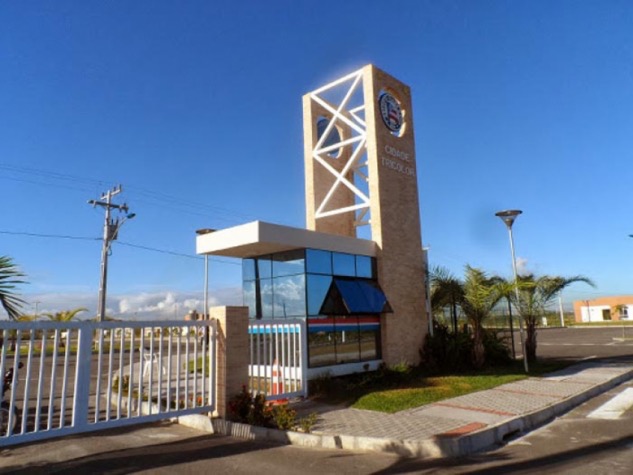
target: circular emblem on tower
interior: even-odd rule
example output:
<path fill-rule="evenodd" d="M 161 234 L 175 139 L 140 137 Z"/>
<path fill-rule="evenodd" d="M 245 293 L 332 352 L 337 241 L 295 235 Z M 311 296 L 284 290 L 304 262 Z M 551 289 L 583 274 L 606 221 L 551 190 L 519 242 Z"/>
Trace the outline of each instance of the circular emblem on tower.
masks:
<path fill-rule="evenodd" d="M 379 105 L 382 119 L 387 128 L 391 131 L 396 133 L 399 132 L 403 124 L 403 116 L 400 104 L 396 98 L 388 92 L 385 92 L 379 96 Z"/>

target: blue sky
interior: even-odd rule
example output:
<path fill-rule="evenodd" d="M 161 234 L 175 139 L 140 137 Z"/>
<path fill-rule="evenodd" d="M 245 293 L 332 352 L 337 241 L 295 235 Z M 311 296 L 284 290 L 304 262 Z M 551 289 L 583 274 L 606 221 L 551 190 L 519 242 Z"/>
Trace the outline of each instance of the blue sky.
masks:
<path fill-rule="evenodd" d="M 125 191 L 115 201 L 127 202 L 137 217 L 123 226 L 109 262 L 109 313 L 133 318 L 149 315 L 173 316 L 201 304 L 204 261 L 194 258 L 196 228 L 222 228 L 257 219 L 295 226 L 304 226 L 302 95 L 370 62 L 412 86 L 423 240 L 430 248 L 431 265 L 444 265 L 460 276 L 466 263 L 509 277 L 511 272 L 507 233 L 494 211 L 513 207 L 525 211 L 514 227 L 517 254 L 524 269 L 540 274 L 587 275 L 598 287 L 571 286 L 564 300 L 633 293 L 630 264 L 633 260 L 631 180 L 633 169 L 633 4 L 629 1 L 282 1 L 149 1 L 29 1 L 0 3 L 0 193 L 1 201 L 0 254 L 12 256 L 31 282 L 20 289 L 28 303 L 26 310 L 52 311 L 83 306 L 96 310 L 103 211 L 86 203 L 118 183 Z M 234 260 L 211 260 L 212 303 L 239 303 L 240 267 Z M 28 236 L 22 233 L 83 237 L 79 239 Z M 186 255 L 190 257 L 133 247 L 129 244 Z"/>

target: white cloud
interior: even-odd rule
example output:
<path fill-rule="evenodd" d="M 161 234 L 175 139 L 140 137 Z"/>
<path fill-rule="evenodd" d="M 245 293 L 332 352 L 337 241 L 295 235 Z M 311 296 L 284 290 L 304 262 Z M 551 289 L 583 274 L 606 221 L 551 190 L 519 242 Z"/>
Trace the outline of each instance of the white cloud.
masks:
<path fill-rule="evenodd" d="M 194 309 L 202 313 L 204 304 L 202 292 L 162 291 L 145 292 L 124 294 L 111 294 L 107 296 L 106 314 L 117 318 L 128 319 L 182 319 L 186 313 Z M 98 294 L 94 292 L 66 292 L 64 293 L 48 293 L 26 294 L 21 296 L 27 303 L 23 306 L 22 311 L 27 314 L 53 313 L 59 311 L 84 307 L 89 310 L 79 314 L 78 319 L 87 319 L 92 318 L 96 315 Z M 209 294 L 209 306 L 232 305 L 242 305 L 242 288 L 233 287 L 213 290 Z M 4 311 L 0 309 L 0 318 L 5 317 Z"/>
<path fill-rule="evenodd" d="M 530 272 L 527 267 L 528 265 L 528 259 L 526 258 L 521 257 L 517 257 L 516 261 L 517 271 L 518 274 L 523 275 L 529 274 Z"/>

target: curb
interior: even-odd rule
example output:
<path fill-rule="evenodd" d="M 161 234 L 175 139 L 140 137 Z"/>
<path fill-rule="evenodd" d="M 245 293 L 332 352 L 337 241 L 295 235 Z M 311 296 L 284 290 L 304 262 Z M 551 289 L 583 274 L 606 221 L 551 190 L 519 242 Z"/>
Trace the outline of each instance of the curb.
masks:
<path fill-rule="evenodd" d="M 633 368 L 624 373 L 551 405 L 482 429 L 456 437 L 438 436 L 421 440 L 393 439 L 357 436 L 306 433 L 261 427 L 219 419 L 212 419 L 203 415 L 191 415 L 174 418 L 179 424 L 213 434 L 219 434 L 247 440 L 266 440 L 285 444 L 311 448 L 339 449 L 372 452 L 384 452 L 406 457 L 434 458 L 457 457 L 468 455 L 503 444 L 513 437 L 532 430 L 565 413 L 586 401 L 628 380 L 633 378 Z"/>

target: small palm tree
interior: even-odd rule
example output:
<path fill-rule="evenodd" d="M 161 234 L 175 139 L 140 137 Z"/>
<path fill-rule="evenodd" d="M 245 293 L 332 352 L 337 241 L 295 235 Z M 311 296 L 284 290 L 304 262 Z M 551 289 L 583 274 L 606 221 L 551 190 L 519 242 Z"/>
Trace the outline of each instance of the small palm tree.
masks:
<path fill-rule="evenodd" d="M 510 294 L 514 304 L 517 309 L 526 326 L 526 335 L 525 350 L 528 361 L 532 362 L 536 360 L 537 340 L 537 327 L 541 317 L 545 316 L 546 310 L 548 306 L 562 290 L 573 283 L 579 282 L 583 282 L 595 288 L 594 283 L 588 278 L 580 275 L 571 277 L 550 276 L 546 275 L 537 277 L 533 274 L 518 276 L 519 301 L 516 300 L 516 295 Z"/>
<path fill-rule="evenodd" d="M 463 285 L 464 293 L 464 297 L 461 304 L 462 310 L 467 318 L 473 329 L 473 363 L 476 368 L 482 367 L 485 362 L 484 333 L 483 322 L 492 312 L 497 303 L 504 297 L 505 285 L 499 282 L 498 278 L 494 277 L 489 277 L 483 270 L 466 265 L 465 279 Z"/>
<path fill-rule="evenodd" d="M 83 308 L 78 308 L 71 310 L 66 310 L 58 312 L 52 313 L 43 313 L 42 316 L 46 317 L 53 321 L 60 322 L 67 322 L 75 319 L 76 315 L 81 312 L 88 310 L 82 307 Z"/>
<path fill-rule="evenodd" d="M 15 286 L 26 282 L 20 279 L 25 275 L 20 272 L 15 264 L 9 256 L 0 256 L 0 303 L 8 315 L 10 319 L 15 320 L 20 316 L 19 310 L 25 302 L 14 293 Z"/>
<path fill-rule="evenodd" d="M 451 313 L 453 332 L 457 333 L 457 309 L 463 298 L 463 290 L 461 281 L 456 277 L 447 269 L 440 266 L 435 266 L 430 274 L 430 293 L 431 311 L 435 314 L 444 310 L 445 307 L 449 306 Z"/>
<path fill-rule="evenodd" d="M 455 317 L 458 305 L 466 317 L 473 331 L 473 365 L 478 368 L 482 367 L 485 362 L 484 333 L 483 324 L 501 298 L 505 295 L 507 284 L 496 277 L 489 277 L 483 270 L 466 265 L 464 281 L 456 278 L 443 268 L 437 268 L 432 272 L 431 295 L 431 306 L 436 308 L 451 305 Z"/>

